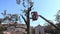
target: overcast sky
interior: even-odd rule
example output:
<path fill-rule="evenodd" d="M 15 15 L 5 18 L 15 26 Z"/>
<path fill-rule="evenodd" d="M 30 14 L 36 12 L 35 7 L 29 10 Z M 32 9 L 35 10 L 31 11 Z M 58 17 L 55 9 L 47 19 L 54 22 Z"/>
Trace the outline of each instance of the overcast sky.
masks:
<path fill-rule="evenodd" d="M 54 21 L 55 20 L 55 16 L 54 15 L 58 12 L 56 11 L 60 10 L 60 0 L 32 0 L 34 3 L 34 7 L 32 8 L 35 8 L 31 10 L 33 11 L 37 11 L 39 15 L 41 15 L 45 17 L 46 19 Z M 1 14 L 4 10 L 7 10 L 7 13 L 13 13 L 20 14 L 21 13 L 20 9 L 22 8 L 22 5 L 18 5 L 16 2 L 16 0 L 0 0 L 0 17 L 1 19 L 3 16 Z M 43 25 L 46 23 L 44 20 L 39 17 L 40 18 L 36 21 L 32 21 L 32 19 L 30 24 L 32 25 L 30 26 L 37 26 L 38 24 Z M 21 21 L 23 21 L 22 19 Z"/>

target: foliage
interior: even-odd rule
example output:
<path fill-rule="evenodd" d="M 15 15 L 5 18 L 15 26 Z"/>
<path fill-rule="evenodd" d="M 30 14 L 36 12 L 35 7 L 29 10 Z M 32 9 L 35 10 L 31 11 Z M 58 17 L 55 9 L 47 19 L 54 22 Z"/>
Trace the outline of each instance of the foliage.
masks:
<path fill-rule="evenodd" d="M 4 31 L 7 30 L 7 27 L 1 26 L 0 27 L 0 31 Z"/>
<path fill-rule="evenodd" d="M 59 10 L 56 15 L 56 20 L 59 24 L 60 22 L 60 10 Z"/>
<path fill-rule="evenodd" d="M 18 17 L 19 18 L 17 14 L 7 14 L 3 15 L 4 17 L 2 22 L 6 22 L 7 20 L 10 21 L 14 21 L 12 22 L 17 21 L 18 21 Z M 3 12 L 3 14 L 4 14 L 4 13 Z"/>
<path fill-rule="evenodd" d="M 1 26 L 0 27 L 0 34 L 3 34 L 3 31 L 7 30 L 7 27 Z"/>
<path fill-rule="evenodd" d="M 45 32 L 53 34 L 57 34 L 58 30 L 53 27 L 54 26 L 48 25 L 46 26 L 45 27 Z"/>

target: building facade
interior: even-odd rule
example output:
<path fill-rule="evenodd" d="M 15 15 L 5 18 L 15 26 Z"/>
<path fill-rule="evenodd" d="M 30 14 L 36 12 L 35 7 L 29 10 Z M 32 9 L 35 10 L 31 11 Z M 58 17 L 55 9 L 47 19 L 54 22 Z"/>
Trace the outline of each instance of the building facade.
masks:
<path fill-rule="evenodd" d="M 27 29 L 26 25 L 24 24 L 12 23 L 8 23 L 10 24 L 3 24 L 3 26 L 7 27 L 7 30 L 2 33 L 6 34 L 27 34 L 26 28 Z M 32 34 L 33 27 L 30 27 L 30 34 Z"/>
<path fill-rule="evenodd" d="M 12 23 L 8 23 L 10 24 L 4 24 L 1 26 L 3 26 L 7 27 L 7 30 L 2 32 L 5 34 L 27 34 L 26 28 L 27 29 L 26 25 L 24 24 Z M 41 26 L 39 25 L 35 27 L 30 26 L 30 34 L 44 34 L 44 28 Z"/>
<path fill-rule="evenodd" d="M 41 26 L 39 25 L 35 27 L 35 34 L 44 34 L 44 28 Z"/>

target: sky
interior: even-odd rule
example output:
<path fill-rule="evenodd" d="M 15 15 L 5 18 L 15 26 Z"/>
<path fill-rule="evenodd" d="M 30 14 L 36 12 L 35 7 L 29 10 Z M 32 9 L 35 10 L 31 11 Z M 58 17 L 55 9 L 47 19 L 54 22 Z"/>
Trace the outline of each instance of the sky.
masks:
<path fill-rule="evenodd" d="M 60 0 L 31 0 L 35 3 L 34 4 L 32 11 L 37 11 L 39 15 L 41 15 L 45 17 L 46 19 L 51 20 L 54 22 L 55 20 L 55 16 L 58 10 L 60 10 Z M 24 14 L 19 10 L 23 9 L 22 5 L 20 4 L 19 6 L 16 2 L 16 0 L 0 0 L 0 18 L 3 18 L 3 14 L 2 16 L 1 12 L 2 14 L 4 10 L 7 10 L 7 13 L 12 13 L 12 14 L 16 13 L 17 14 L 21 14 L 19 13 Z M 34 26 L 40 25 L 44 26 L 44 24 L 48 23 L 46 22 L 42 19 L 39 17 L 38 20 L 34 21 L 31 20 L 30 23 L 30 25 L 36 27 Z M 21 20 L 23 24 L 23 22 L 25 21 Z"/>

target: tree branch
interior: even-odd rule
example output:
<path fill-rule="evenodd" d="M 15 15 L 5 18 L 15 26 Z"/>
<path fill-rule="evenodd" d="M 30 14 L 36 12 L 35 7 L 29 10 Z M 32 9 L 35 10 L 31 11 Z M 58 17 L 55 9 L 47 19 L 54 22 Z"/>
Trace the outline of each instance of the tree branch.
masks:
<path fill-rule="evenodd" d="M 24 16 L 20 14 L 26 24 L 27 24 L 27 22 L 25 18 L 23 17 Z"/>
<path fill-rule="evenodd" d="M 29 7 L 28 10 L 29 11 L 31 11 L 31 9 L 33 6 L 33 5 Z"/>

